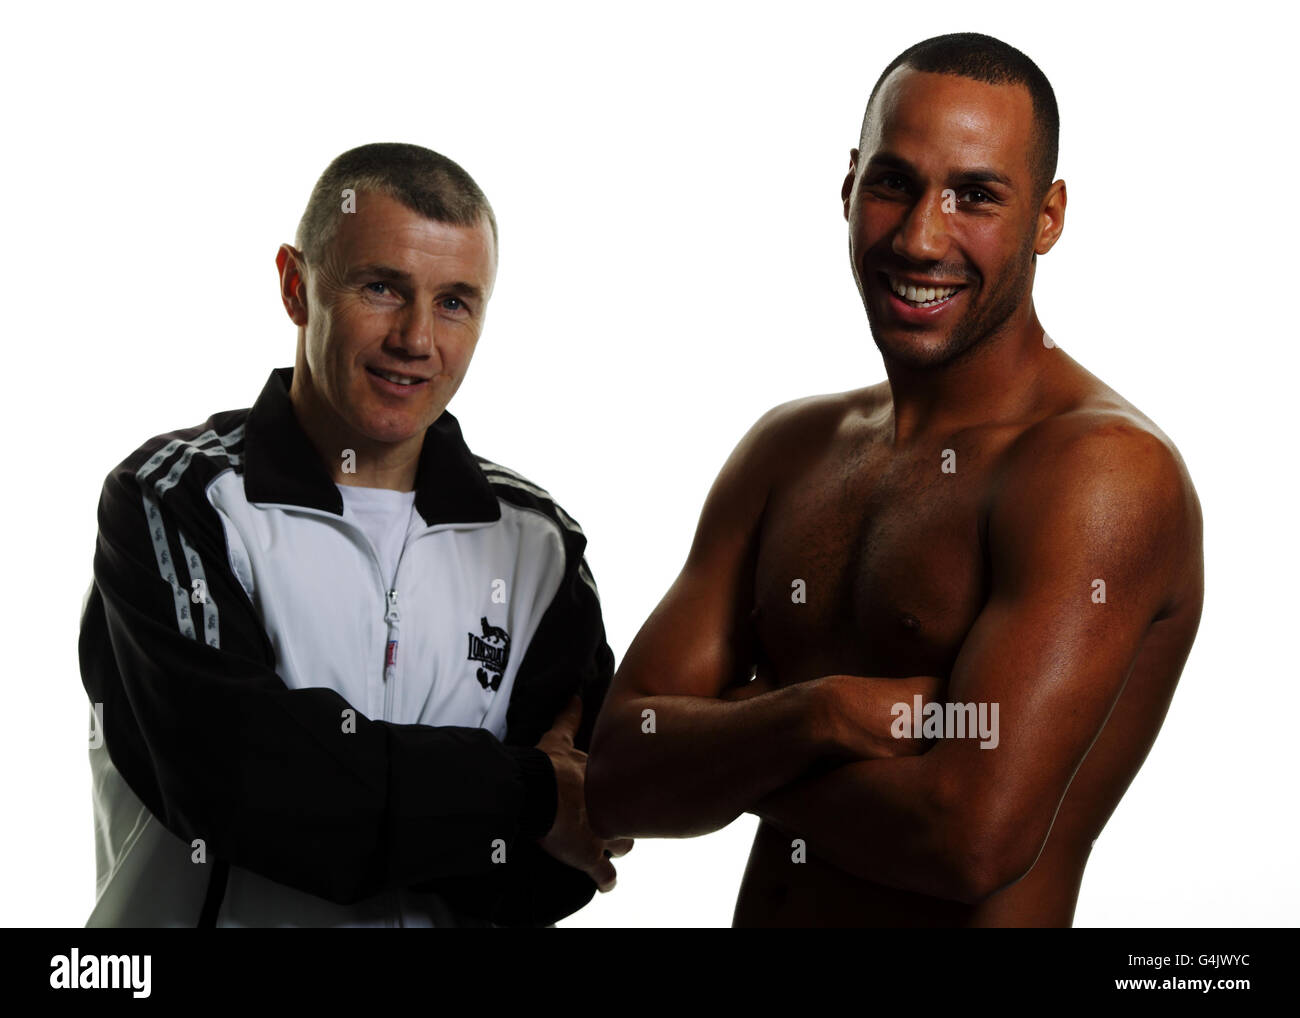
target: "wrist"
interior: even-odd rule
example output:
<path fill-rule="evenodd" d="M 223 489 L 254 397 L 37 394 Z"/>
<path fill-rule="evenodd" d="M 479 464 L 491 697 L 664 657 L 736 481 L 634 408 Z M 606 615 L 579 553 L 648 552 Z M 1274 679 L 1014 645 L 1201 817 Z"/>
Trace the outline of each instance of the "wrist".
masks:
<path fill-rule="evenodd" d="M 847 755 L 847 742 L 844 717 L 842 676 L 830 675 L 791 688 L 804 690 L 807 698 L 802 715 L 806 720 L 805 738 L 818 758 Z"/>
<path fill-rule="evenodd" d="M 908 680 L 886 679 L 848 675 L 832 675 L 815 680 L 817 705 L 818 742 L 824 755 L 845 762 L 888 758 L 904 754 L 910 740 L 901 740 L 894 736 L 895 704 L 905 702 L 911 707 L 913 690 Z"/>
<path fill-rule="evenodd" d="M 535 747 L 514 750 L 523 788 L 523 805 L 520 817 L 520 835 L 542 839 L 553 826 L 558 810 L 558 784 L 554 766 L 548 754 Z"/>

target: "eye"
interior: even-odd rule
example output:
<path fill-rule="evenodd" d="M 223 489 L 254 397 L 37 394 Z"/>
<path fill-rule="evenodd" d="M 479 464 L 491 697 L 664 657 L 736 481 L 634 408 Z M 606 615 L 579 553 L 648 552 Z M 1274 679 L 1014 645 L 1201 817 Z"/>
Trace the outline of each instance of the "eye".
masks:
<path fill-rule="evenodd" d="M 963 197 L 971 195 L 977 195 L 982 197 L 970 202 L 974 204 L 983 204 L 995 201 L 988 193 L 976 188 L 972 188 L 963 192 Z"/>
<path fill-rule="evenodd" d="M 887 173 L 877 178 L 877 183 L 887 188 L 899 190 L 906 190 L 906 180 L 899 173 Z M 898 188 L 891 188 L 891 182 L 897 182 Z"/>
<path fill-rule="evenodd" d="M 448 296 L 443 299 L 442 304 L 447 310 L 456 311 L 467 310 L 466 306 L 460 298 L 452 296 Z"/>
<path fill-rule="evenodd" d="M 365 289 L 372 293 L 380 294 L 381 290 L 391 292 L 389 285 L 385 282 L 379 281 L 375 281 L 364 284 Z M 380 289 L 373 289 L 375 288 L 382 288 Z"/>

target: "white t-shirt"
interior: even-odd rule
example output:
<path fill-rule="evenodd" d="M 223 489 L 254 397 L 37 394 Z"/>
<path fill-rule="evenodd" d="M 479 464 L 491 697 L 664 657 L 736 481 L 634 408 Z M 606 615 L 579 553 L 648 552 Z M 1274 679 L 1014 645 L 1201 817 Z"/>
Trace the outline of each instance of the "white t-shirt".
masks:
<path fill-rule="evenodd" d="M 415 492 L 403 492 L 387 489 L 342 485 L 336 485 L 342 494 L 344 505 L 344 517 L 359 526 L 368 537 L 378 556 L 387 588 L 395 588 L 395 576 L 403 547 L 415 510 L 414 506 Z M 458 915 L 436 893 L 422 893 L 417 895 L 421 908 L 432 916 L 432 925 L 438 927 L 479 926 L 496 925 Z"/>
<path fill-rule="evenodd" d="M 337 485 L 342 495 L 344 504 L 344 518 L 353 522 L 365 532 L 378 555 L 381 569 L 387 589 L 393 589 L 398 564 L 414 511 L 415 492 L 401 492 L 390 489 Z"/>

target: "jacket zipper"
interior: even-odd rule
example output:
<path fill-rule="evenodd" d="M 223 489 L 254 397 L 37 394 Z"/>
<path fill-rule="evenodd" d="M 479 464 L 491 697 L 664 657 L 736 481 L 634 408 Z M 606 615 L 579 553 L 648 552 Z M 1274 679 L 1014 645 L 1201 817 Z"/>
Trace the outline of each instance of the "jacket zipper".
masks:
<path fill-rule="evenodd" d="M 386 683 L 394 677 L 396 669 L 396 658 L 398 643 L 398 633 L 400 621 L 400 615 L 398 609 L 398 594 L 395 588 L 387 591 L 386 598 L 387 609 L 385 618 L 388 628 L 387 644 L 385 657 L 384 678 Z M 391 708 L 391 702 L 386 699 L 386 714 Z"/>
<path fill-rule="evenodd" d="M 387 627 L 387 635 L 383 674 L 384 696 L 384 720 L 391 722 L 399 645 L 400 615 L 398 605 L 398 593 L 395 586 L 386 592 L 384 617 Z M 401 889 L 394 888 L 390 893 L 392 911 L 396 918 L 395 924 L 390 920 L 388 926 L 405 927 Z M 406 546 L 405 541 L 398 561 L 398 572 Z M 379 564 L 377 554 L 374 559 L 378 570 Z M 380 579 L 382 588 L 384 578 L 381 571 Z M 411 539 L 408 535 L 407 542 Z"/>
<path fill-rule="evenodd" d="M 369 548 L 381 589 L 384 593 L 384 619 L 387 629 L 383 674 L 384 694 L 384 721 L 391 721 L 393 693 L 395 683 L 399 638 L 400 618 L 397 587 L 388 588 L 376 550 L 362 530 L 354 524 L 333 513 L 290 504 L 265 503 L 260 506 L 285 509 L 317 516 L 348 527 L 358 534 Z M 389 891 L 396 922 L 388 919 L 388 926 L 405 927 L 403 905 L 400 890 Z M 398 560 L 398 572 L 406 550 L 412 541 L 426 534 L 446 529 L 444 525 L 420 528 L 415 534 L 408 534 Z M 480 526 L 491 526 L 490 522 Z"/>
<path fill-rule="evenodd" d="M 384 691 L 382 720 L 391 723 L 399 644 L 400 615 L 398 605 L 398 593 L 396 587 L 386 589 L 386 582 L 378 554 L 368 537 L 359 528 L 352 525 L 354 530 L 359 533 L 369 549 L 381 590 L 384 594 L 384 618 L 387 628 L 382 676 Z M 386 920 L 387 927 L 405 927 L 401 891 L 394 888 L 387 893 L 393 918 Z M 415 535 L 407 534 L 398 558 L 397 571 L 400 572 L 400 563 L 410 542 L 427 531 L 421 531 Z"/>
<path fill-rule="evenodd" d="M 400 614 L 398 604 L 398 592 L 396 587 L 386 589 L 386 582 L 377 551 L 364 533 L 354 526 L 370 548 L 372 561 L 384 595 L 384 619 L 387 629 L 382 677 L 384 692 L 383 720 L 391 723 L 399 646 Z M 388 920 L 388 926 L 405 927 L 402 898 L 400 889 L 393 889 L 388 893 L 394 918 Z M 400 564 L 410 543 L 430 530 L 424 528 L 413 535 L 408 532 L 398 557 L 396 572 L 400 574 Z"/>

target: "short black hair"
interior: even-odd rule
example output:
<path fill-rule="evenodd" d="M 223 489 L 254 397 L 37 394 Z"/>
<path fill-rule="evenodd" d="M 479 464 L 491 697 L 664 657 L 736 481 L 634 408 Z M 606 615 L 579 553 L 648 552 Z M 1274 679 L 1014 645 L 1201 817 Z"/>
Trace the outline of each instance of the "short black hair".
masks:
<path fill-rule="evenodd" d="M 1035 152 L 1030 164 L 1038 197 L 1043 197 L 1055 178 L 1059 139 L 1059 112 L 1054 92 L 1047 78 L 1035 63 L 1021 51 L 993 37 L 977 33 L 953 33 L 924 40 L 903 51 L 884 69 L 871 92 L 864 114 L 859 140 L 859 150 L 864 146 L 872 104 L 883 83 L 894 70 L 904 65 L 916 71 L 954 75 L 996 85 L 1022 85 L 1029 91 L 1035 118 Z"/>
<path fill-rule="evenodd" d="M 335 158 L 317 181 L 297 229 L 295 243 L 310 265 L 319 265 L 328 244 L 335 236 L 342 214 L 343 190 L 381 192 L 430 220 L 457 226 L 477 226 L 485 216 L 490 224 L 495 252 L 498 243 L 497 224 L 491 206 L 473 178 L 457 162 L 429 149 L 407 143 L 373 143 L 352 149 Z"/>

